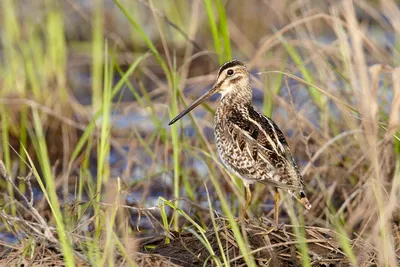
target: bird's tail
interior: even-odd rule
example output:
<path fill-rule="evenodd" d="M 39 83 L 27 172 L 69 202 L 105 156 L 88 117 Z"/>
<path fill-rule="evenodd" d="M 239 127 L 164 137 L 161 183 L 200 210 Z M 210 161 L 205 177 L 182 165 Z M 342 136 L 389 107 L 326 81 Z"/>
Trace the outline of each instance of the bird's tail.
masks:
<path fill-rule="evenodd" d="M 302 187 L 298 186 L 284 184 L 273 180 L 262 180 L 258 181 L 269 186 L 274 186 L 281 189 L 288 190 L 288 192 L 300 202 L 305 208 L 309 210 L 312 206 L 307 197 L 305 193 L 302 189 Z"/>
<path fill-rule="evenodd" d="M 305 194 L 304 191 L 301 190 L 300 193 L 300 201 L 305 208 L 307 209 L 311 209 L 312 206 Z"/>
<path fill-rule="evenodd" d="M 311 204 L 306 196 L 305 192 L 303 190 L 297 191 L 295 191 L 289 190 L 289 193 L 305 207 L 303 208 L 309 209 L 307 210 L 311 209 L 312 205 Z"/>

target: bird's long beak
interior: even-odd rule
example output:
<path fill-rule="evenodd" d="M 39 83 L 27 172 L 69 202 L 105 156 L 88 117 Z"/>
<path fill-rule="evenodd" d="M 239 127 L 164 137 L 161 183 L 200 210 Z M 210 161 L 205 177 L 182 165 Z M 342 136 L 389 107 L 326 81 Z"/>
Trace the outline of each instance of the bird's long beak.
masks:
<path fill-rule="evenodd" d="M 188 107 L 184 110 L 182 112 L 169 122 L 169 125 L 171 125 L 180 119 L 185 115 L 191 111 L 199 105 L 217 92 L 217 88 L 218 88 L 217 84 L 215 84 L 212 89 L 211 89 L 206 93 L 199 98 Z"/>

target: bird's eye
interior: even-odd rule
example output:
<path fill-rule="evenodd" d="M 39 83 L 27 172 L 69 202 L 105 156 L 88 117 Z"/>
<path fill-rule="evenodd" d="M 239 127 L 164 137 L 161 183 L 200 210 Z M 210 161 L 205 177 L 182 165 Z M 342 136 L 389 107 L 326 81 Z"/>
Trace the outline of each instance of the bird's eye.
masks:
<path fill-rule="evenodd" d="M 233 76 L 234 71 L 231 69 L 230 68 L 227 72 L 227 75 L 231 76 L 232 74 Z"/>

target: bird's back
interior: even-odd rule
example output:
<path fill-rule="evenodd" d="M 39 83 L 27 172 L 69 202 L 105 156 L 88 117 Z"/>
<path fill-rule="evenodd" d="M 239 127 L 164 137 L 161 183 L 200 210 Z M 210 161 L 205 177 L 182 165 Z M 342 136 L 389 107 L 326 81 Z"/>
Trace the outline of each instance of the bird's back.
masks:
<path fill-rule="evenodd" d="M 215 134 L 217 147 L 221 158 L 225 165 L 233 171 L 247 183 L 262 182 L 283 188 L 288 188 L 292 190 L 294 188 L 301 189 L 303 186 L 303 180 L 294 161 L 285 138 L 282 132 L 272 120 L 256 111 L 249 103 L 239 103 L 235 105 L 230 105 L 221 101 L 215 117 Z"/>

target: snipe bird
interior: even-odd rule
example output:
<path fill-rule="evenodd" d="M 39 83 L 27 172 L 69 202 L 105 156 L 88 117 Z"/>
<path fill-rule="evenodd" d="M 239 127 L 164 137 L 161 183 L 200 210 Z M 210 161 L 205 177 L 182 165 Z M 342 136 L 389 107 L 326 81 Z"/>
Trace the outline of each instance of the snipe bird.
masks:
<path fill-rule="evenodd" d="M 278 225 L 279 204 L 280 198 L 278 188 L 286 190 L 304 205 L 305 209 L 310 209 L 311 205 L 303 189 L 304 181 L 293 158 L 287 142 L 282 132 L 272 120 L 256 111 L 252 105 L 252 89 L 250 83 L 250 75 L 245 65 L 241 61 L 233 60 L 222 65 L 219 70 L 216 83 L 212 88 L 193 103 L 172 120 L 169 125 L 173 124 L 204 101 L 216 93 L 220 93 L 222 97 L 214 117 L 215 125 L 215 139 L 220 158 L 226 167 L 243 180 L 246 191 L 246 200 L 241 213 L 244 215 L 251 201 L 250 183 L 262 183 L 275 187 L 274 201 L 275 199 L 274 212 L 275 226 Z"/>

